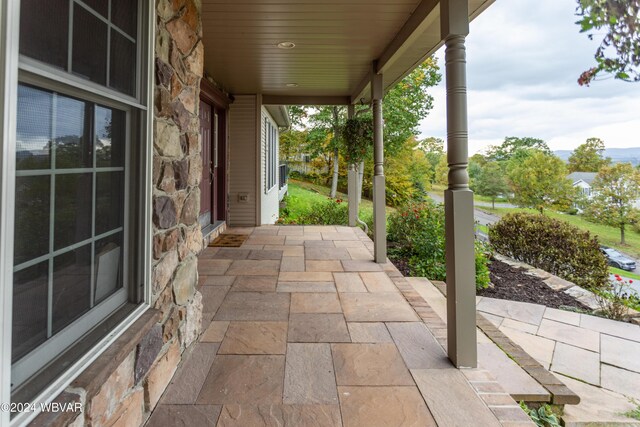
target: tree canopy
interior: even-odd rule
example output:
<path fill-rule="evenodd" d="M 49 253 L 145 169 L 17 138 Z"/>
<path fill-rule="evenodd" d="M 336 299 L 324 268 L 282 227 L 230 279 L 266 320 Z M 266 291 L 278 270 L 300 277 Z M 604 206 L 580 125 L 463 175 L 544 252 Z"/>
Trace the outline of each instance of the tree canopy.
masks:
<path fill-rule="evenodd" d="M 579 85 L 588 85 L 601 74 L 613 75 L 614 78 L 626 81 L 640 81 L 640 0 L 579 0 L 576 13 L 580 18 L 576 23 L 580 26 L 581 32 L 588 33 L 588 38 L 592 40 L 597 37 L 604 35 L 595 53 L 595 66 L 583 72 L 578 79 Z"/>
<path fill-rule="evenodd" d="M 577 147 L 570 156 L 568 160 L 568 168 L 569 172 L 598 172 L 602 166 L 610 163 L 610 158 L 604 158 L 603 155 L 605 149 L 604 142 L 598 138 L 589 138 L 586 142 Z"/>
<path fill-rule="evenodd" d="M 628 163 L 618 163 L 614 165 L 602 167 L 592 183 L 593 197 L 586 210 L 586 215 L 599 222 L 618 227 L 621 234 L 621 243 L 625 244 L 625 226 L 633 221 L 634 204 L 640 196 L 640 172 Z"/>
<path fill-rule="evenodd" d="M 547 209 L 553 206 L 562 207 L 568 207 L 571 197 L 575 192 L 571 182 L 566 178 L 567 172 L 565 164 L 561 159 L 554 155 L 538 150 L 532 150 L 524 160 L 513 160 L 507 165 L 508 177 L 515 194 L 514 200 L 517 205 L 536 209 L 543 213 Z"/>
<path fill-rule="evenodd" d="M 498 161 L 508 161 L 521 150 L 535 149 L 547 153 L 551 153 L 545 141 L 536 138 L 528 137 L 506 137 L 504 141 L 499 145 L 490 146 L 487 151 L 486 156 L 489 160 Z"/>
<path fill-rule="evenodd" d="M 490 162 L 480 169 L 477 175 L 474 179 L 474 189 L 478 194 L 490 197 L 492 201 L 493 208 L 495 208 L 495 199 L 501 195 L 509 192 L 509 187 L 504 174 L 503 168 L 496 162 Z"/>

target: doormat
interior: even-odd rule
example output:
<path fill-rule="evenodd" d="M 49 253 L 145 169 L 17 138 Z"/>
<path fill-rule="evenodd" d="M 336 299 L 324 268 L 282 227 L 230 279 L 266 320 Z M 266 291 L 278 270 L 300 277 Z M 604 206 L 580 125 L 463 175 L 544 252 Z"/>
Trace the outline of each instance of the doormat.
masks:
<path fill-rule="evenodd" d="M 222 234 L 219 236 L 208 245 L 210 247 L 239 247 L 248 239 L 249 235 L 239 234 Z"/>

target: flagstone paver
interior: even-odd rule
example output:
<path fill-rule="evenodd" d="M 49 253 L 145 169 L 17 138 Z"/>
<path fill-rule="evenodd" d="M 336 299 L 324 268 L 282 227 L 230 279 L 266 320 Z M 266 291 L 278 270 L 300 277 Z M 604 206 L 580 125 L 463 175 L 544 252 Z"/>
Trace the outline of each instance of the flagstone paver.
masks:
<path fill-rule="evenodd" d="M 640 373 L 633 372 L 605 364 L 601 364 L 601 386 L 604 388 L 622 393 L 627 396 L 631 397 L 635 399 L 640 399 Z"/>
<path fill-rule="evenodd" d="M 202 342 L 209 342 L 220 343 L 223 339 L 228 327 L 230 323 L 229 321 L 212 321 L 206 330 L 203 334 L 200 340 Z"/>
<path fill-rule="evenodd" d="M 283 403 L 288 404 L 338 404 L 337 389 L 330 344 L 324 343 L 292 343 L 288 345 L 286 362 Z"/>
<path fill-rule="evenodd" d="M 361 272 L 360 275 L 366 287 L 369 292 L 397 292 L 397 288 L 393 282 L 386 273 L 382 272 Z"/>
<path fill-rule="evenodd" d="M 217 354 L 285 354 L 287 346 L 286 343 L 288 322 L 231 322 L 228 328 Z"/>
<path fill-rule="evenodd" d="M 326 247 L 305 247 L 305 256 L 307 260 L 350 260 L 351 258 L 346 248 Z"/>
<path fill-rule="evenodd" d="M 444 368 L 451 368 L 452 365 L 443 350 L 422 322 L 404 322 L 400 323 L 387 323 L 387 327 L 408 368 L 413 369 Z"/>
<path fill-rule="evenodd" d="M 275 292 L 277 283 L 277 276 L 238 276 L 233 285 L 230 291 L 237 292 Z"/>
<path fill-rule="evenodd" d="M 543 319 L 538 330 L 538 335 L 578 347 L 593 351 L 598 352 L 600 347 L 600 336 L 598 332 L 593 331 L 570 325 L 546 319 Z"/>
<path fill-rule="evenodd" d="M 293 293 L 291 296 L 291 313 L 342 313 L 340 302 L 336 293 Z"/>
<path fill-rule="evenodd" d="M 342 264 L 336 260 L 309 260 L 305 262 L 306 266 L 305 271 L 310 272 L 342 272 L 343 270 Z"/>
<path fill-rule="evenodd" d="M 289 327 L 288 342 L 349 342 L 351 341 L 343 314 L 291 314 L 289 322 Z"/>
<path fill-rule="evenodd" d="M 288 320 L 289 312 L 290 297 L 288 293 L 267 293 L 245 292 L 229 292 L 217 312 L 214 318 L 216 320 Z"/>
<path fill-rule="evenodd" d="M 279 271 L 281 260 L 234 260 L 229 269 L 227 274 L 234 275 L 277 275 Z"/>
<path fill-rule="evenodd" d="M 303 292 L 314 293 L 318 293 L 322 292 L 327 293 L 335 293 L 336 289 L 334 283 L 330 281 L 321 282 L 303 281 L 299 282 L 291 281 L 284 281 L 282 282 L 278 282 L 277 289 L 276 287 L 277 292 L 301 293 Z"/>
<path fill-rule="evenodd" d="M 191 350 L 190 357 L 180 366 L 163 396 L 161 400 L 161 404 L 194 404 L 211 367 L 217 352 L 219 344 L 215 343 L 196 343 Z"/>
<path fill-rule="evenodd" d="M 268 427 L 297 426 L 332 427 L 341 426 L 340 406 L 336 405 L 278 405 L 260 404 L 258 405 L 224 405 L 218 422 L 217 427 L 237 427 L 260 426 Z"/>
<path fill-rule="evenodd" d="M 603 334 L 601 337 L 601 362 L 609 364 L 621 368 L 640 373 L 640 343 Z"/>
<path fill-rule="evenodd" d="M 196 402 L 200 404 L 243 404 L 260 402 L 265 403 L 282 403 L 282 398 L 285 360 L 285 356 L 266 355 L 268 356 L 217 355 Z"/>
<path fill-rule="evenodd" d="M 367 289 L 364 284 L 361 277 L 358 273 L 350 272 L 352 273 L 335 273 L 333 274 L 337 290 L 341 293 L 354 292 L 367 292 Z"/>
<path fill-rule="evenodd" d="M 556 346 L 551 366 L 551 370 L 573 378 L 577 378 L 594 385 L 600 385 L 600 353 L 591 351 L 558 342 Z"/>
<path fill-rule="evenodd" d="M 401 427 L 410 426 L 433 427 L 437 425 L 418 390 L 414 385 L 404 387 L 338 387 L 343 418 L 343 427 Z"/>
<path fill-rule="evenodd" d="M 222 405 L 181 405 L 159 404 L 156 408 L 147 424 L 148 426 L 159 427 L 181 427 L 204 426 L 215 426 L 221 411 Z"/>
<path fill-rule="evenodd" d="M 354 343 L 389 343 L 393 342 L 388 330 L 384 323 L 380 322 L 349 322 L 347 323 L 351 338 Z"/>
<path fill-rule="evenodd" d="M 477 305 L 478 310 L 499 316 L 516 320 L 535 325 L 539 325 L 543 317 L 546 307 L 540 305 L 528 303 L 503 300 L 488 298 L 483 298 Z"/>
<path fill-rule="evenodd" d="M 333 344 L 332 349 L 336 374 L 337 384 L 354 386 L 361 385 L 379 386 L 392 385 L 415 385 L 409 372 L 396 346 L 391 343 L 366 344 L 362 343 L 353 343 L 351 344 Z"/>
<path fill-rule="evenodd" d="M 419 319 L 413 310 L 406 301 L 403 296 L 396 292 L 392 293 L 344 293 L 340 295 L 342 305 L 344 314 L 347 321 L 374 321 L 387 321 L 391 322 L 396 321 L 418 321 Z"/>

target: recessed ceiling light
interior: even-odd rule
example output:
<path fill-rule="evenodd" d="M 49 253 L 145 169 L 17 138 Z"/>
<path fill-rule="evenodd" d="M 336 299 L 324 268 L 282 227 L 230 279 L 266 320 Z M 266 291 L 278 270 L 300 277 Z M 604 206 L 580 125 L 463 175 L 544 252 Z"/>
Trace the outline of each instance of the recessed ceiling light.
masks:
<path fill-rule="evenodd" d="M 295 43 L 294 43 L 290 41 L 284 41 L 277 44 L 277 47 L 281 49 L 292 49 L 296 46 Z"/>
<path fill-rule="evenodd" d="M 292 88 L 298 87 L 299 86 L 298 83 L 287 83 L 286 86 Z"/>

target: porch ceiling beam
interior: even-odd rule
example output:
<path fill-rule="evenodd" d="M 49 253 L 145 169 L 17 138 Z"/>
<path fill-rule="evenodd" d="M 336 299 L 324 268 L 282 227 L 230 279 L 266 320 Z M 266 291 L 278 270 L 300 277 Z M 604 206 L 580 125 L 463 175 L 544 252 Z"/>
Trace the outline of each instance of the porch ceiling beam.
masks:
<path fill-rule="evenodd" d="M 348 105 L 352 102 L 349 96 L 309 96 L 299 95 L 301 96 L 293 95 L 262 95 L 262 101 L 264 105 Z"/>
<path fill-rule="evenodd" d="M 373 68 L 366 73 L 363 79 L 358 85 L 355 92 L 353 94 L 350 99 L 350 103 L 355 105 L 359 103 L 361 99 L 369 100 L 368 87 L 369 89 L 373 73 Z"/>
<path fill-rule="evenodd" d="M 427 19 L 434 10 L 438 4 L 438 0 L 423 0 L 418 6 L 392 41 L 387 46 L 378 60 L 376 64 L 376 73 L 384 73 L 406 50 L 424 31 L 430 23 Z"/>

